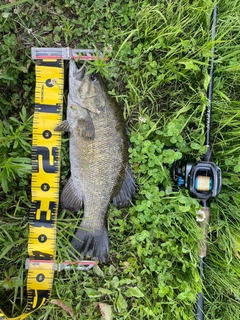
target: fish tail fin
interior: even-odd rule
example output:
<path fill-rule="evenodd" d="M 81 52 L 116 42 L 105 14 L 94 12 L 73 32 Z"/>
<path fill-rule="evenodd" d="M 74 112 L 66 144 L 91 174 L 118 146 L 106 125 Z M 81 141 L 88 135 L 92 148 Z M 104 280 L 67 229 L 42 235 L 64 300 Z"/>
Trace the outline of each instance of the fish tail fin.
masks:
<path fill-rule="evenodd" d="M 100 230 L 96 230 L 84 229 L 80 227 L 76 232 L 71 242 L 73 249 L 72 247 L 70 255 L 79 258 L 86 258 L 90 257 L 103 263 L 108 262 L 109 258 L 109 245 L 108 232 L 105 226 Z"/>

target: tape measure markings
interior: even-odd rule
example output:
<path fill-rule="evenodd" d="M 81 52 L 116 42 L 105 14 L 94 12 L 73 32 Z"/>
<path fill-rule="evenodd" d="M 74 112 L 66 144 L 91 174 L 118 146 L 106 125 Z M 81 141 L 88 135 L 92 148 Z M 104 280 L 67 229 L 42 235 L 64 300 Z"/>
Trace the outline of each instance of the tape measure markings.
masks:
<path fill-rule="evenodd" d="M 27 289 L 28 298 L 26 307 L 23 314 L 18 317 L 11 319 L 20 320 L 25 319 L 30 313 L 44 305 L 49 298 L 51 293 L 55 267 L 56 220 L 57 216 L 59 191 L 60 167 L 60 157 L 61 137 L 59 132 L 54 132 L 54 127 L 62 120 L 62 107 L 64 78 L 63 63 L 63 59 L 49 59 L 47 60 L 36 60 L 36 67 L 35 109 L 34 109 L 32 149 L 32 177 L 31 181 L 32 189 L 32 201 L 29 218 L 28 266 Z M 0 320 L 10 319 L 0 310 Z"/>
<path fill-rule="evenodd" d="M 36 80 L 35 111 L 34 120 L 32 158 L 32 207 L 30 213 L 30 225 L 28 251 L 30 260 L 29 265 L 28 281 L 27 285 L 32 299 L 30 307 L 30 311 L 40 307 L 46 302 L 50 295 L 54 276 L 55 251 L 56 231 L 56 218 L 58 206 L 59 183 L 60 173 L 60 147 L 61 143 L 60 134 L 53 131 L 54 127 L 61 121 L 62 107 L 63 83 L 63 61 L 51 59 L 51 61 L 37 60 L 36 69 Z M 37 263 L 32 262 L 36 259 Z"/>

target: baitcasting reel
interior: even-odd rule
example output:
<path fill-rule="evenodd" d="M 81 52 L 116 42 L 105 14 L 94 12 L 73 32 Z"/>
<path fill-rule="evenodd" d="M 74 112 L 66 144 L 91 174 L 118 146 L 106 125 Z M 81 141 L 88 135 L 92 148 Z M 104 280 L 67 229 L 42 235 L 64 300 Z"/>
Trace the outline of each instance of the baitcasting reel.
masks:
<path fill-rule="evenodd" d="M 172 170 L 172 176 L 173 180 L 177 183 L 179 187 L 184 187 L 189 189 L 191 195 L 201 200 L 206 201 L 210 200 L 216 197 L 219 193 L 221 189 L 222 183 L 222 173 L 220 168 L 213 162 L 201 161 L 197 163 L 189 162 L 176 161 L 173 165 Z"/>

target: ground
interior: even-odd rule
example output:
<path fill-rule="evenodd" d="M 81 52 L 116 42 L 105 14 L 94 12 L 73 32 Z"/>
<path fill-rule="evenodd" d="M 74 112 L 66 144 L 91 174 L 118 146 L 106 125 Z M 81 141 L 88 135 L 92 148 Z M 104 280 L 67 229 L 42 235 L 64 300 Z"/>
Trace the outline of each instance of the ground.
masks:
<path fill-rule="evenodd" d="M 0 6 L 0 143 L 0 307 L 10 316 L 20 315 L 26 304 L 26 286 L 27 272 L 23 269 L 27 255 L 28 223 L 31 199 L 31 134 L 34 105 L 35 71 L 30 52 L 30 47 L 65 47 L 98 48 L 110 59 L 107 64 L 100 61 L 93 62 L 90 67 L 105 77 L 110 94 L 116 99 L 123 112 L 128 128 L 130 145 L 129 154 L 130 162 L 137 184 L 137 193 L 132 206 L 123 210 L 109 209 L 108 224 L 111 248 L 109 265 L 100 265 L 89 272 L 56 272 L 51 298 L 48 304 L 31 315 L 29 319 L 145 319 L 194 319 L 197 294 L 203 290 L 205 299 L 205 319 L 218 320 L 240 319 L 240 293 L 239 288 L 240 266 L 240 198 L 239 194 L 240 150 L 239 144 L 240 112 L 240 77 L 239 72 L 240 44 L 240 0 L 220 0 L 218 4 L 216 41 L 211 40 L 211 16 L 214 4 L 211 0 L 106 1 L 100 0 L 24 1 L 4 1 Z M 205 260 L 203 282 L 199 276 L 199 242 L 203 237 L 196 221 L 196 213 L 200 208 L 199 202 L 190 196 L 188 190 L 177 188 L 172 180 L 170 170 L 175 159 L 199 161 L 206 150 L 204 145 L 205 113 L 208 104 L 207 91 L 209 82 L 208 65 L 213 43 L 215 47 L 214 64 L 214 80 L 211 140 L 214 162 L 222 169 L 223 183 L 221 194 L 211 202 L 211 215 L 208 242 L 208 254 Z M 57 225 L 57 261 L 68 259 L 66 249 L 81 215 L 74 215 L 60 207 Z M 61 163 L 61 189 L 66 181 L 69 171 L 68 145 L 67 136 L 63 135 Z M 63 106 L 66 107 L 67 82 Z"/>

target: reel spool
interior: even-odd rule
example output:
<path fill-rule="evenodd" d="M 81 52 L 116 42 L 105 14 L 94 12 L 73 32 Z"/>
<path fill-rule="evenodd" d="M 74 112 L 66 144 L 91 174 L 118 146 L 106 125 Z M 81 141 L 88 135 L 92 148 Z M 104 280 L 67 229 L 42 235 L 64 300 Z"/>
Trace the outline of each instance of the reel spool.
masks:
<path fill-rule="evenodd" d="M 203 201 L 207 201 L 216 197 L 219 193 L 221 189 L 222 183 L 222 175 L 221 170 L 215 163 L 211 162 L 202 161 L 198 163 L 188 162 L 182 163 L 181 161 L 177 161 L 173 164 L 172 171 L 172 176 L 173 180 L 177 183 L 179 187 L 184 187 L 189 190 L 191 195 Z"/>

